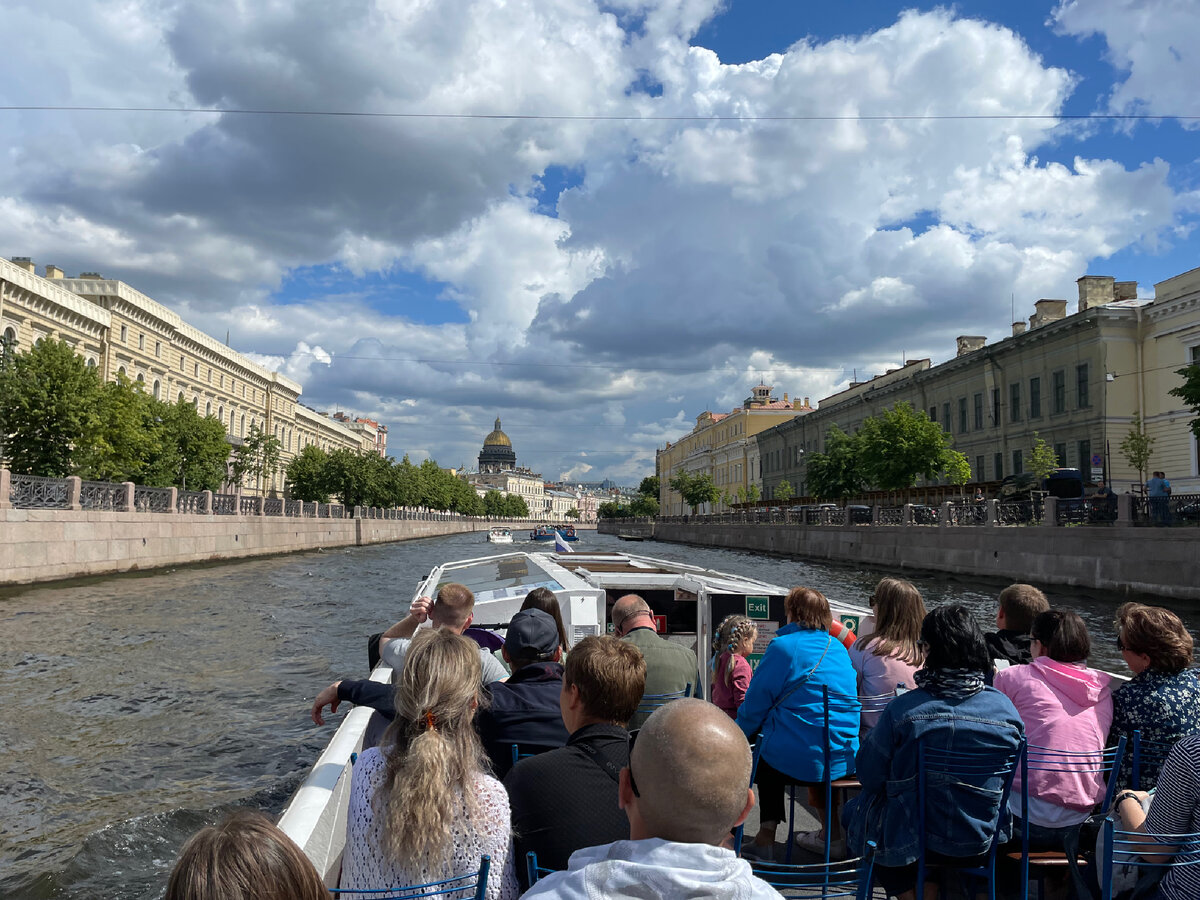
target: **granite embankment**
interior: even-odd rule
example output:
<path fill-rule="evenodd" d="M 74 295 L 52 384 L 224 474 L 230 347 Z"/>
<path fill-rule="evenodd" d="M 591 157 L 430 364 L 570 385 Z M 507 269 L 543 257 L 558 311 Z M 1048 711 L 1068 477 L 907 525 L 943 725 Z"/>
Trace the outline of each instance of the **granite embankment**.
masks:
<path fill-rule="evenodd" d="M 1182 599 L 1200 599 L 1200 529 L 1191 527 L 1171 528 L 1099 526 L 1063 527 L 987 525 L 968 527 L 848 525 L 831 526 L 787 524 L 704 523 L 603 520 L 598 531 L 630 537 L 809 558 L 876 567 L 897 573 L 907 569 L 944 572 L 1070 586 Z"/>

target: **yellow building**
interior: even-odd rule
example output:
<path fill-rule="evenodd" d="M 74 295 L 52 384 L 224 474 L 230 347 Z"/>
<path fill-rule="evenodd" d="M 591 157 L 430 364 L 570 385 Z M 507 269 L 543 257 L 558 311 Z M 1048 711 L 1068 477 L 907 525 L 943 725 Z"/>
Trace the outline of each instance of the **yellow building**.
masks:
<path fill-rule="evenodd" d="M 144 386 L 146 391 L 164 402 L 190 401 L 200 414 L 218 419 L 226 429 L 231 445 L 237 446 L 257 426 L 281 442 L 281 470 L 266 490 L 281 491 L 286 488 L 283 467 L 309 443 L 327 449 L 375 449 L 375 433 L 353 430 L 300 405 L 301 385 L 263 367 L 188 324 L 175 313 L 126 284 L 91 273 L 68 279 L 57 266 L 46 265 L 46 277 L 39 277 L 31 260 L 21 257 L 0 261 L 0 333 L 14 341 L 18 350 L 29 348 L 42 339 L 64 340 L 108 381 L 123 375 Z"/>
<path fill-rule="evenodd" d="M 757 447 L 754 437 L 760 432 L 812 411 L 806 398 L 802 406 L 791 402 L 786 393 L 781 401 L 771 395 L 772 388 L 764 384 L 753 387 L 751 396 L 729 413 L 704 412 L 699 415 L 692 431 L 677 441 L 656 452 L 656 472 L 660 480 L 660 507 L 662 515 L 679 515 L 691 512 L 679 494 L 670 488 L 669 481 L 680 472 L 709 474 L 720 492 L 736 498 L 740 488 L 743 493 L 752 485 L 760 483 L 761 475 L 757 462 Z M 712 511 L 706 507 L 697 512 Z M 714 508 L 724 505 L 718 501 Z"/>

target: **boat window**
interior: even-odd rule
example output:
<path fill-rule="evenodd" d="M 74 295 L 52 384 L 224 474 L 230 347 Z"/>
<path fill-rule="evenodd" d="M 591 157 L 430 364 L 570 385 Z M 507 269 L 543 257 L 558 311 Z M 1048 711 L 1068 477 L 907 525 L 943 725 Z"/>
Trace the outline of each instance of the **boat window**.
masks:
<path fill-rule="evenodd" d="M 444 570 L 440 585 L 453 582 L 462 583 L 473 591 L 477 602 L 521 596 L 536 588 L 545 587 L 553 591 L 563 590 L 562 586 L 542 568 L 525 556 L 512 556 L 488 560 L 472 561 L 460 566 L 448 567 Z"/>

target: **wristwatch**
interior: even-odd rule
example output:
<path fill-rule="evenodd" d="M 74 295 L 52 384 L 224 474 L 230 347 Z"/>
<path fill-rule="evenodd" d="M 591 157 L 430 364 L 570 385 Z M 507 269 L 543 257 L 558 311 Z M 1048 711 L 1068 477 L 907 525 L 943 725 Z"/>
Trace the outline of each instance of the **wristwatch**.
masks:
<path fill-rule="evenodd" d="M 1138 794 L 1130 790 L 1124 790 L 1118 794 L 1114 802 L 1114 806 L 1119 806 L 1125 799 L 1132 799 L 1140 801 Z"/>

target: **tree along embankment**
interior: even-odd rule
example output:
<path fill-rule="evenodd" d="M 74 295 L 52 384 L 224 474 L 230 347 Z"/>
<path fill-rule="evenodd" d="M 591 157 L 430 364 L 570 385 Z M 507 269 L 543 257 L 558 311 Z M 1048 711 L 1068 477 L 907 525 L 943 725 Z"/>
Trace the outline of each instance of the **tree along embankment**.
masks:
<path fill-rule="evenodd" d="M 1200 599 L 1200 532 L 1193 528 L 995 526 L 941 527 L 934 525 L 878 526 L 834 526 L 783 524 L 652 522 L 602 519 L 597 530 L 603 533 L 712 547 L 754 551 L 878 567 L 897 573 L 905 569 L 935 571 L 1045 584 L 1053 584 L 1183 599 Z"/>
<path fill-rule="evenodd" d="M 184 514 L 0 508 L 0 585 L 24 584 L 85 576 L 121 573 L 177 565 L 246 558 L 345 546 L 357 546 L 487 530 L 489 521 L 431 514 L 425 519 L 346 518 Z"/>

